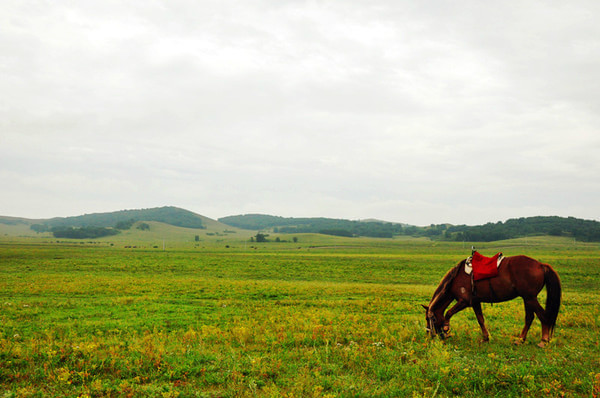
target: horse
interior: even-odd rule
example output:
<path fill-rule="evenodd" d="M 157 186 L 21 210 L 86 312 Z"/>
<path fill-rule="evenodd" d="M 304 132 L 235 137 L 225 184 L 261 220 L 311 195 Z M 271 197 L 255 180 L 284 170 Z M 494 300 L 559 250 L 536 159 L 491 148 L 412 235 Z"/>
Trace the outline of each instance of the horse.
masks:
<path fill-rule="evenodd" d="M 443 277 L 428 306 L 422 305 L 426 310 L 427 330 L 433 338 L 438 334 L 443 339 L 450 333 L 450 320 L 452 316 L 466 308 L 472 307 L 482 332 L 484 342 L 489 341 L 489 333 L 486 328 L 482 311 L 481 302 L 494 303 L 507 301 L 520 297 L 524 300 L 525 314 L 525 325 L 516 344 L 523 344 L 536 314 L 542 325 L 542 337 L 539 346 L 543 348 L 548 344 L 553 335 L 561 302 L 561 282 L 558 274 L 550 265 L 542 263 L 532 258 L 522 255 L 503 258 L 499 266 L 497 276 L 473 282 L 471 276 L 465 272 L 465 266 L 466 260 L 462 260 Z M 542 307 L 536 298 L 545 285 L 547 290 L 546 309 Z M 455 299 L 457 303 L 444 314 L 445 310 Z"/>

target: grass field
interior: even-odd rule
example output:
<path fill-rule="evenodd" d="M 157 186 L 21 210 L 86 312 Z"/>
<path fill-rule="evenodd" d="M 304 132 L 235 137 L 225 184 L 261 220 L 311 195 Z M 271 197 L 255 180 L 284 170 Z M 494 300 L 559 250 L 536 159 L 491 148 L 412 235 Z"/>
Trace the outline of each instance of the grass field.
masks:
<path fill-rule="evenodd" d="M 272 397 L 473 396 L 600 396 L 600 246 L 561 239 L 533 238 L 478 245 L 482 253 L 526 254 L 553 265 L 563 282 L 563 302 L 554 339 L 547 349 L 539 349 L 540 325 L 536 319 L 526 345 L 512 344 L 523 325 L 524 314 L 522 300 L 483 306 L 492 341 L 481 344 L 479 328 L 471 309 L 453 317 L 453 337 L 443 342 L 426 337 L 424 312 L 419 304 L 427 304 L 443 273 L 470 253 L 470 244 L 436 243 L 421 239 L 346 239 L 299 234 L 298 242 L 255 244 L 234 233 L 204 237 L 198 242 L 160 244 L 160 234 L 125 249 L 126 237 L 96 242 L 56 242 L 46 238 L 0 238 L 0 387 L 4 397 L 55 396 L 90 397 L 116 396 L 203 397 L 264 396 Z"/>

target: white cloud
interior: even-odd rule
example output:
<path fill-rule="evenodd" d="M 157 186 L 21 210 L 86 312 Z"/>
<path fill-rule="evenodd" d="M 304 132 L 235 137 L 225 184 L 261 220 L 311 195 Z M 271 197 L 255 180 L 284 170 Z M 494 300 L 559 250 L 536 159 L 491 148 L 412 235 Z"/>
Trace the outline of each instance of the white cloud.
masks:
<path fill-rule="evenodd" d="M 35 217 L 175 204 L 214 218 L 237 213 L 260 212 L 289 216 L 327 216 L 347 218 L 377 218 L 420 224 L 443 222 L 477 223 L 529 215 L 550 214 L 597 218 L 599 164 L 594 160 L 599 148 L 600 29 L 594 20 L 600 6 L 589 0 L 566 3 L 508 2 L 494 4 L 445 2 L 402 4 L 395 2 L 276 2 L 252 1 L 234 4 L 220 1 L 35 3 L 24 1 L 0 5 L 0 90 L 5 94 L 0 103 L 0 182 L 7 192 L 0 213 Z"/>

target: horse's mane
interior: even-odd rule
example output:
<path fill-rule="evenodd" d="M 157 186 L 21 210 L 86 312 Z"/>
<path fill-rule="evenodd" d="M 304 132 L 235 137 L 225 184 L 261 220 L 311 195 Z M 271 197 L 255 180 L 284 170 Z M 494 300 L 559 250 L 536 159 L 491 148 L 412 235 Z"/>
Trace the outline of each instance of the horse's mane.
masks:
<path fill-rule="evenodd" d="M 449 288 L 451 283 L 454 279 L 465 262 L 467 260 L 463 260 L 456 265 L 456 266 L 449 270 L 446 274 L 442 279 L 439 285 L 434 293 L 431 301 L 429 305 L 429 310 L 433 311 L 446 294 Z"/>

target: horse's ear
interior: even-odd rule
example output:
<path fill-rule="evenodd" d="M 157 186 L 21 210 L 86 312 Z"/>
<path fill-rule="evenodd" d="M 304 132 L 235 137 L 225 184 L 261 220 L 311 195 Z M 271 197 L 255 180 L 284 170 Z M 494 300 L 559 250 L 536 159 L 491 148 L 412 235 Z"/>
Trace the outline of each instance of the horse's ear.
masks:
<path fill-rule="evenodd" d="M 427 312 L 429 309 L 429 307 L 421 304 L 421 305 Z"/>

